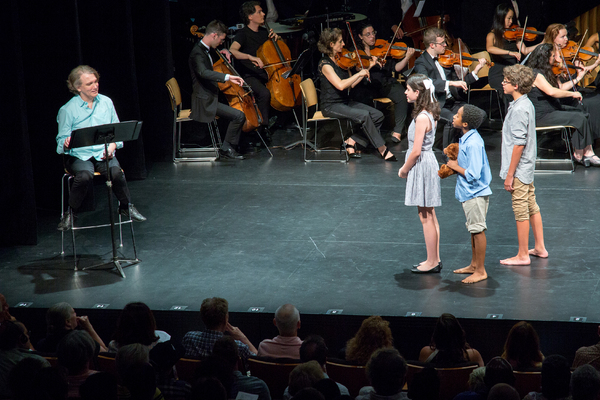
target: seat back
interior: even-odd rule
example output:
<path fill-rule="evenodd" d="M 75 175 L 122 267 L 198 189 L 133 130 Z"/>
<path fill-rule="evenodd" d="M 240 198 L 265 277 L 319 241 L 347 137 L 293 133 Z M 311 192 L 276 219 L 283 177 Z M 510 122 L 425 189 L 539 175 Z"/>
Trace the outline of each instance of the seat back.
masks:
<path fill-rule="evenodd" d="M 366 374 L 366 370 L 365 366 L 354 365 L 327 361 L 326 367 L 328 376 L 333 380 L 347 387 L 351 397 L 355 398 L 362 387 L 371 385 Z"/>
<path fill-rule="evenodd" d="M 116 376 L 117 374 L 117 369 L 115 355 L 114 353 L 112 354 L 100 354 L 96 357 L 96 361 L 97 367 L 99 371 L 108 372 Z"/>
<path fill-rule="evenodd" d="M 514 371 L 515 381 L 514 385 L 521 398 L 525 397 L 529 392 L 539 392 L 541 389 L 541 370 L 539 371 Z"/>
<path fill-rule="evenodd" d="M 316 105 L 318 102 L 318 98 L 315 86 L 313 81 L 310 77 L 300 83 L 300 86 L 307 109 L 312 106 Z"/>
<path fill-rule="evenodd" d="M 478 365 L 471 365 L 453 368 L 435 368 L 440 382 L 439 400 L 452 400 L 458 393 L 469 390 L 468 382 L 470 374 L 478 367 Z M 418 365 L 408 364 L 407 375 L 407 381 L 409 388 L 415 373 L 416 374 L 426 367 L 424 365 Z"/>
<path fill-rule="evenodd" d="M 293 363 L 260 360 L 253 358 L 249 358 L 248 361 L 250 371 L 252 376 L 262 379 L 266 383 L 269 388 L 272 399 L 281 399 L 289 381 L 289 376 L 291 372 L 301 362 Z"/>
<path fill-rule="evenodd" d="M 173 77 L 166 82 L 166 85 L 169 91 L 171 99 L 171 103 L 173 111 L 175 111 L 177 107 L 179 107 L 180 106 L 182 102 L 180 89 L 176 79 Z"/>
<path fill-rule="evenodd" d="M 195 374 L 201 362 L 200 360 L 196 359 L 181 358 L 175 365 L 176 370 L 178 379 L 185 381 L 191 384 L 194 383 Z"/>
<path fill-rule="evenodd" d="M 483 51 L 478 53 L 472 54 L 472 57 L 477 59 L 484 58 L 489 62 L 491 61 L 491 57 L 487 51 Z M 479 78 L 488 77 L 489 73 L 489 69 L 488 65 L 484 65 L 481 69 L 478 74 Z M 472 63 L 469 68 L 471 72 L 472 71 L 473 71 L 478 64 L 477 60 Z"/>

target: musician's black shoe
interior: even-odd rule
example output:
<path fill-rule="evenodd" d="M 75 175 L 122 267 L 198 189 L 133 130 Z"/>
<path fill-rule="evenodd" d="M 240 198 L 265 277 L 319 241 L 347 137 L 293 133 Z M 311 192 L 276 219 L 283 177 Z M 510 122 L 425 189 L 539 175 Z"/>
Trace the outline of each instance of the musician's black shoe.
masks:
<path fill-rule="evenodd" d="M 137 222 L 141 222 L 146 221 L 146 217 L 145 217 L 137 210 L 133 204 L 129 204 L 129 208 L 119 208 L 119 214 L 126 219 L 132 218 L 130 219 L 134 221 Z"/>
<path fill-rule="evenodd" d="M 243 160 L 245 156 L 240 155 L 236 150 L 231 147 L 230 147 L 226 149 L 221 148 L 219 151 L 220 156 L 224 158 L 239 160 Z"/>
<path fill-rule="evenodd" d="M 72 214 L 70 210 L 66 210 L 68 211 L 64 212 L 59 223 L 57 227 L 58 230 L 62 231 L 66 231 L 70 229 L 71 229 L 72 223 Z"/>

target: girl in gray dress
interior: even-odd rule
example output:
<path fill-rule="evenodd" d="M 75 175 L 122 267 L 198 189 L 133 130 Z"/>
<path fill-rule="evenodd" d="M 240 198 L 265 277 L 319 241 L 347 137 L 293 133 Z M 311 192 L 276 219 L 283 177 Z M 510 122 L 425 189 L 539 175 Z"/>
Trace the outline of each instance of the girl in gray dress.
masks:
<path fill-rule="evenodd" d="M 413 120 L 408 131 L 409 147 L 407 151 L 404 165 L 399 169 L 399 177 L 407 179 L 406 185 L 405 206 L 417 206 L 420 219 L 422 224 L 427 251 L 427 259 L 413 267 L 411 272 L 418 273 L 440 273 L 442 266 L 439 254 L 439 225 L 435 213 L 434 207 L 441 206 L 441 198 L 440 179 L 437 173 L 439 166 L 432 149 L 437 123 L 440 113 L 440 107 L 434 95 L 433 81 L 424 75 L 417 74 L 410 77 L 407 82 L 406 96 L 409 103 L 414 103 Z"/>

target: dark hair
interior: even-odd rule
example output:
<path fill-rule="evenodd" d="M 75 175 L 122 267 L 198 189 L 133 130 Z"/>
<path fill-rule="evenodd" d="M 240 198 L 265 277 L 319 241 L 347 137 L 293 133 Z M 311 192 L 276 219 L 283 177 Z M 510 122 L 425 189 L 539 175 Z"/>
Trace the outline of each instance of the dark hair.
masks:
<path fill-rule="evenodd" d="M 374 352 L 366 366 L 366 372 L 370 382 L 377 394 L 381 396 L 391 396 L 401 391 L 404 384 L 407 368 L 407 363 L 397 350 L 393 348 L 383 348 Z"/>
<path fill-rule="evenodd" d="M 426 400 L 437 399 L 439 398 L 440 382 L 437 372 L 434 367 L 426 367 L 414 375 L 411 382 L 409 384 L 407 396 L 412 400 Z"/>
<path fill-rule="evenodd" d="M 548 399 L 551 400 L 569 396 L 570 381 L 571 377 L 570 366 L 566 358 L 560 355 L 550 355 L 542 362 L 541 390 L 542 394 Z"/>
<path fill-rule="evenodd" d="M 10 350 L 18 347 L 21 340 L 27 342 L 27 338 L 20 326 L 16 323 L 12 321 L 5 321 L 0 324 L 0 350 Z"/>
<path fill-rule="evenodd" d="M 190 400 L 227 400 L 227 392 L 223 384 L 216 378 L 212 376 L 207 376 L 199 379 L 193 384 L 190 396 Z"/>
<path fill-rule="evenodd" d="M 444 313 L 437 320 L 431 340 L 430 347 L 439 351 L 436 359 L 440 363 L 458 364 L 469 360 L 467 351 L 470 347 L 466 341 L 465 333 L 456 317 L 448 313 Z"/>
<path fill-rule="evenodd" d="M 493 357 L 487 364 L 485 368 L 484 381 L 485 385 L 488 390 L 498 383 L 504 383 L 508 384 L 512 386 L 515 382 L 515 378 L 511 364 L 506 360 L 500 357 Z"/>
<path fill-rule="evenodd" d="M 202 361 L 197 368 L 195 376 L 197 378 L 213 377 L 219 380 L 225 389 L 228 397 L 226 398 L 234 398 L 233 393 L 233 389 L 235 381 L 234 369 L 229 362 L 219 356 L 211 355 Z"/>
<path fill-rule="evenodd" d="M 302 362 L 307 362 L 312 360 L 316 360 L 320 365 L 325 365 L 327 358 L 327 352 L 328 350 L 324 340 L 321 336 L 317 335 L 310 335 L 302 342 L 299 353 Z"/>
<path fill-rule="evenodd" d="M 238 345 L 232 337 L 228 335 L 224 335 L 215 341 L 212 353 L 215 357 L 219 357 L 224 360 L 231 364 L 233 370 L 238 362 L 239 354 Z"/>
<path fill-rule="evenodd" d="M 513 11 L 513 15 L 517 16 L 516 15 L 513 8 L 510 4 L 506 3 L 501 3 L 496 7 L 494 16 L 492 24 L 491 32 L 494 33 L 494 45 L 500 48 L 504 48 L 504 40 L 503 35 L 505 31 L 505 27 L 504 26 L 506 17 L 509 11 Z"/>
<path fill-rule="evenodd" d="M 292 398 L 292 400 L 325 400 L 324 396 L 321 392 L 316 389 L 312 387 L 305 387 L 297 392 Z"/>
<path fill-rule="evenodd" d="M 552 55 L 555 50 L 554 44 L 546 43 L 542 43 L 532 52 L 527 63 L 528 67 L 539 70 L 540 72 L 552 86 L 557 87 L 557 80 L 554 74 L 552 73 L 552 69 L 550 63 L 550 59 Z"/>
<path fill-rule="evenodd" d="M 228 30 L 226 25 L 222 22 L 219 20 L 212 20 L 207 26 L 205 30 L 205 35 L 209 35 L 213 33 L 218 33 L 219 35 L 226 34 Z"/>
<path fill-rule="evenodd" d="M 356 36 L 357 35 L 363 35 L 363 31 L 368 28 L 373 26 L 373 25 L 369 20 L 365 20 L 365 21 L 360 23 L 355 31 Z M 364 45 L 361 40 L 357 41 L 357 46 L 364 50 Z"/>
<path fill-rule="evenodd" d="M 217 297 L 209 298 L 203 300 L 200 310 L 202 320 L 205 325 L 207 329 L 213 330 L 223 324 L 226 320 L 228 312 L 228 303 L 226 299 Z"/>
<path fill-rule="evenodd" d="M 241 5 L 239 12 L 244 24 L 248 25 L 249 21 L 248 17 L 256 12 L 256 6 L 260 6 L 260 1 L 247 1 Z"/>
<path fill-rule="evenodd" d="M 596 369 L 589 364 L 585 364 L 575 369 L 571 376 L 571 394 L 573 400 L 595 400 L 600 390 L 600 375 Z"/>
<path fill-rule="evenodd" d="M 316 389 L 324 396 L 325 400 L 334 400 L 338 398 L 341 394 L 340 390 L 336 382 L 331 379 L 325 379 L 318 381 L 314 386 L 315 390 Z"/>
<path fill-rule="evenodd" d="M 530 368 L 543 361 L 543 356 L 540 350 L 540 342 L 539 337 L 533 326 L 525 321 L 521 321 L 514 325 L 509 332 L 504 345 L 504 351 L 501 357 L 509 361 L 516 361 L 516 369 L 523 369 Z"/>
<path fill-rule="evenodd" d="M 157 370 L 157 372 L 168 373 L 172 371 L 173 367 L 185 354 L 185 349 L 178 342 L 169 340 L 169 341 L 158 343 L 150 350 L 149 354 L 150 362 Z"/>
<path fill-rule="evenodd" d="M 466 104 L 462 107 L 463 109 L 462 122 L 467 123 L 468 129 L 470 130 L 479 128 L 486 116 L 485 111 L 478 107 L 470 104 Z"/>
<path fill-rule="evenodd" d="M 499 383 L 491 388 L 487 398 L 489 400 L 520 400 L 521 398 L 519 394 L 515 388 L 507 384 L 503 383 Z"/>
<path fill-rule="evenodd" d="M 39 378 L 42 371 L 47 368 L 44 362 L 41 358 L 26 357 L 20 361 L 10 370 L 7 382 L 15 400 L 37 400 L 38 398 L 40 387 Z"/>
<path fill-rule="evenodd" d="M 430 90 L 435 90 L 433 85 L 431 89 L 427 89 L 424 84 L 424 80 L 429 79 L 427 76 L 420 74 L 412 74 L 407 81 L 407 86 L 410 86 L 413 91 L 419 91 L 419 95 L 414 104 L 412 115 L 412 119 L 416 118 L 421 111 L 427 111 L 432 114 L 434 120 L 438 121 L 440 116 L 440 109 L 439 102 L 436 100 L 432 102 L 431 99 Z"/>
<path fill-rule="evenodd" d="M 82 400 L 117 400 L 118 398 L 117 391 L 118 393 L 117 386 L 118 386 L 116 377 L 112 374 L 108 372 L 99 372 L 89 376 L 79 388 L 79 392 Z"/>
<path fill-rule="evenodd" d="M 95 354 L 96 347 L 96 343 L 86 331 L 76 330 L 71 332 L 62 338 L 57 347 L 57 355 L 58 363 L 68 369 L 69 375 L 76 375 L 81 373 L 87 369 Z"/>
<path fill-rule="evenodd" d="M 139 343 L 148 346 L 160 339 L 155 335 L 156 325 L 155 319 L 152 312 L 148 306 L 141 302 L 133 302 L 126 305 L 119 317 L 117 323 L 117 327 L 113 337 L 119 346 L 135 343 Z"/>
<path fill-rule="evenodd" d="M 131 400 L 153 399 L 153 395 L 156 391 L 156 376 L 154 368 L 149 363 L 137 363 L 132 366 L 122 378 L 124 384 L 131 394 Z"/>
<path fill-rule="evenodd" d="M 321 33 L 317 45 L 319 51 L 324 54 L 331 56 L 333 55 L 333 51 L 331 47 L 331 43 L 337 42 L 342 35 L 342 31 L 338 28 L 329 29 L 331 28 L 325 28 Z"/>

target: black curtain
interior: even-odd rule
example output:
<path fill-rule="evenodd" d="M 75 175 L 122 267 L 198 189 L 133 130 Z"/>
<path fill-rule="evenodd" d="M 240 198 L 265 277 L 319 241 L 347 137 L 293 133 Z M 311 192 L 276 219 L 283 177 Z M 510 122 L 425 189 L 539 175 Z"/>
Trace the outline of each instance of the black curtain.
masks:
<path fill-rule="evenodd" d="M 36 213 L 48 211 L 60 215 L 60 179 L 62 175 L 62 158 L 56 153 L 57 115 L 59 108 L 73 96 L 68 92 L 65 82 L 70 70 L 80 64 L 88 64 L 100 72 L 100 92 L 112 98 L 120 120 L 144 120 L 140 140 L 126 143 L 118 155 L 128 180 L 143 179 L 147 176 L 151 161 L 168 159 L 171 152 L 171 135 L 172 113 L 165 83 L 173 74 L 169 4 L 167 0 L 62 0 L 58 2 L 42 2 L 30 0 L 5 0 L 0 5 L 0 72 L 3 79 L 0 114 L 5 154 L 1 158 L 1 193 L 3 220 L 0 236 L 0 245 L 33 244 L 37 242 Z"/>

